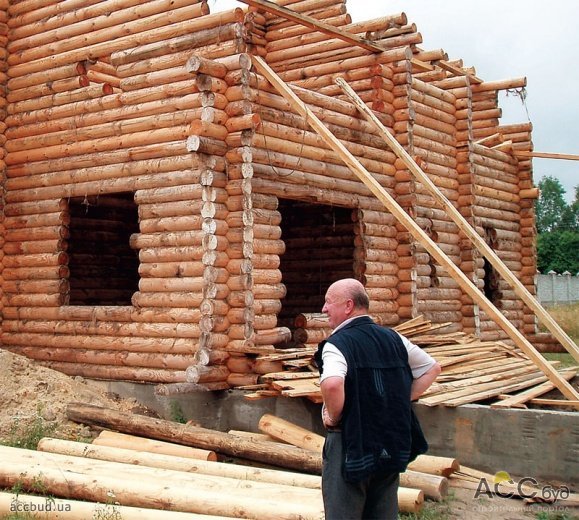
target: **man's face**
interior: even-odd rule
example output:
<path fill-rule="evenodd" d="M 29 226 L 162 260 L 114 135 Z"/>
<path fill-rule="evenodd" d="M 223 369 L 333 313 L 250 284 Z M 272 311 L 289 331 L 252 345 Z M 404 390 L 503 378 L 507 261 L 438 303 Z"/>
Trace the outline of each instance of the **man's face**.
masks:
<path fill-rule="evenodd" d="M 350 317 L 348 311 L 348 303 L 350 300 L 343 295 L 335 292 L 331 286 L 327 292 L 325 298 L 325 302 L 321 312 L 328 315 L 329 319 L 329 323 L 332 328 L 334 328 Z"/>

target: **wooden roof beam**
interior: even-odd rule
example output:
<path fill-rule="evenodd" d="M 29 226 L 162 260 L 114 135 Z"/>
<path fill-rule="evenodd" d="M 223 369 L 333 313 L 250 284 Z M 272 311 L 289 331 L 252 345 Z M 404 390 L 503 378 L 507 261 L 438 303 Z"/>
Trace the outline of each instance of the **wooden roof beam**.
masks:
<path fill-rule="evenodd" d="M 385 49 L 369 40 L 365 39 L 353 34 L 346 32 L 319 20 L 278 5 L 266 0 L 239 0 L 242 2 L 259 9 L 282 17 L 328 35 L 334 38 L 340 39 L 351 44 L 376 53 L 384 52 Z"/>
<path fill-rule="evenodd" d="M 444 60 L 437 60 L 433 64 L 450 73 L 456 76 L 465 76 L 469 77 L 470 81 L 475 84 L 482 84 L 483 80 L 474 75 L 468 73 L 463 70 L 459 67 L 455 66 Z"/>

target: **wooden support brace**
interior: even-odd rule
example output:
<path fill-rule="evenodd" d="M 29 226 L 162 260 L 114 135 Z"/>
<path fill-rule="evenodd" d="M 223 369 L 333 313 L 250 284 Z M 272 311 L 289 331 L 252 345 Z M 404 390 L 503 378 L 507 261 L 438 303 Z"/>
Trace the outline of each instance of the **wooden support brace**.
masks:
<path fill-rule="evenodd" d="M 515 150 L 514 155 L 521 158 L 544 158 L 551 159 L 574 160 L 579 160 L 579 154 L 569 154 L 557 153 L 541 152 L 531 151 Z"/>
<path fill-rule="evenodd" d="M 289 20 L 303 25 L 314 30 L 319 31 L 330 36 L 370 51 L 379 53 L 384 52 L 384 48 L 370 41 L 353 34 L 346 32 L 326 23 L 296 12 L 282 6 L 277 5 L 272 2 L 265 0 L 239 0 L 253 7 L 261 8 L 259 9 L 285 18 Z"/>
<path fill-rule="evenodd" d="M 414 221 L 360 163 L 312 112 L 277 74 L 259 57 L 253 55 L 252 60 L 258 72 L 264 76 L 292 106 L 298 113 L 304 117 L 312 127 L 341 158 L 370 190 L 386 207 L 398 221 L 404 225 L 413 236 L 449 273 L 466 293 L 481 306 L 486 313 L 491 317 L 546 375 L 567 398 L 573 400 L 579 399 L 579 395 L 569 383 L 561 378 L 558 373 L 545 359 L 484 295 L 420 227 Z M 432 184 L 408 154 L 393 138 L 384 128 L 384 134 L 388 136 L 387 141 L 397 153 L 405 158 L 405 164 L 412 166 L 413 173 L 421 175 Z M 356 100 L 357 96 L 345 82 L 339 78 L 335 81 L 346 91 L 350 90 L 349 97 Z M 470 226 L 464 226 L 461 222 L 460 227 L 470 236 L 469 229 L 481 240 Z M 366 108 L 362 100 L 355 103 L 359 109 Z M 569 338 L 572 346 L 579 360 L 579 350 Z M 451 208 L 445 197 L 443 207 Z M 544 311 L 535 301 L 535 305 Z M 370 112 L 373 121 L 375 116 Z M 508 273 L 513 274 L 505 268 Z"/>
<path fill-rule="evenodd" d="M 382 124 L 358 97 L 355 93 L 343 79 L 339 78 L 336 81 L 368 120 L 374 123 L 382 136 L 415 177 L 427 188 L 429 192 L 477 248 L 491 263 L 515 291 L 515 292 L 540 319 L 573 357 L 579 361 L 579 349 L 571 339 L 510 270 L 505 265 L 492 249 L 440 191 L 400 144 L 396 141 Z M 468 284 L 463 286 L 459 279 L 454 278 L 459 284 L 491 317 L 532 360 L 556 385 L 567 398 L 571 397 L 562 391 L 562 387 L 573 394 L 578 395 L 571 385 L 561 377 L 558 373 L 530 343 L 512 325 L 478 289 L 468 279 Z M 454 264 L 453 269 L 462 274 Z M 454 277 L 453 272 L 448 272 Z"/>

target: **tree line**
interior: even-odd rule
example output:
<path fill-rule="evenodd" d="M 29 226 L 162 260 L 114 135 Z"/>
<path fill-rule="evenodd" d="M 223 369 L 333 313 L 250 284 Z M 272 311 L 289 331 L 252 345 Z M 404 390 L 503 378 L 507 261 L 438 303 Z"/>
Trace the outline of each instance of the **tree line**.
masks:
<path fill-rule="evenodd" d="M 544 274 L 553 271 L 558 273 L 569 272 L 574 275 L 579 273 L 579 186 L 575 187 L 574 199 L 569 205 L 565 199 L 565 190 L 559 181 L 551 176 L 545 176 L 539 183 L 540 195 L 535 204 L 536 224 L 538 234 L 537 245 L 538 258 L 537 265 L 539 271 Z"/>

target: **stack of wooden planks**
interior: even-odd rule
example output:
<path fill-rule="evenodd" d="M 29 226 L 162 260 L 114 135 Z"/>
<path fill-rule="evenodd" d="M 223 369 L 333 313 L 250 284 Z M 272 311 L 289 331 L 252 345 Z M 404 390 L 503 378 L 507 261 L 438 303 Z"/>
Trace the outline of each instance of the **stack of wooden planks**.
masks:
<path fill-rule="evenodd" d="M 489 403 L 494 407 L 524 407 L 528 403 L 535 405 L 567 406 L 569 402 L 564 400 L 539 400 L 539 396 L 553 390 L 554 386 L 527 356 L 518 349 L 501 341 L 482 341 L 463 332 L 444 333 L 445 324 L 433 324 L 421 316 L 393 328 L 435 357 L 443 369 L 437 380 L 421 398 L 420 402 L 428 406 L 440 405 L 453 407 L 468 403 L 481 402 Z M 305 397 L 315 402 L 321 402 L 319 383 L 319 373 L 311 363 L 315 347 L 308 345 L 302 349 L 280 350 L 274 353 L 257 356 L 263 360 L 282 360 L 284 371 L 265 374 L 260 378 L 260 384 L 252 387 L 244 387 L 251 392 L 246 395 L 247 400 L 274 396 Z M 329 327 L 324 327 L 323 315 L 307 316 L 301 315 L 299 319 L 307 328 L 307 323 L 312 323 L 315 331 L 323 330 L 329 333 Z M 560 370 L 561 376 L 569 381 L 577 375 L 577 367 L 571 367 Z"/>

